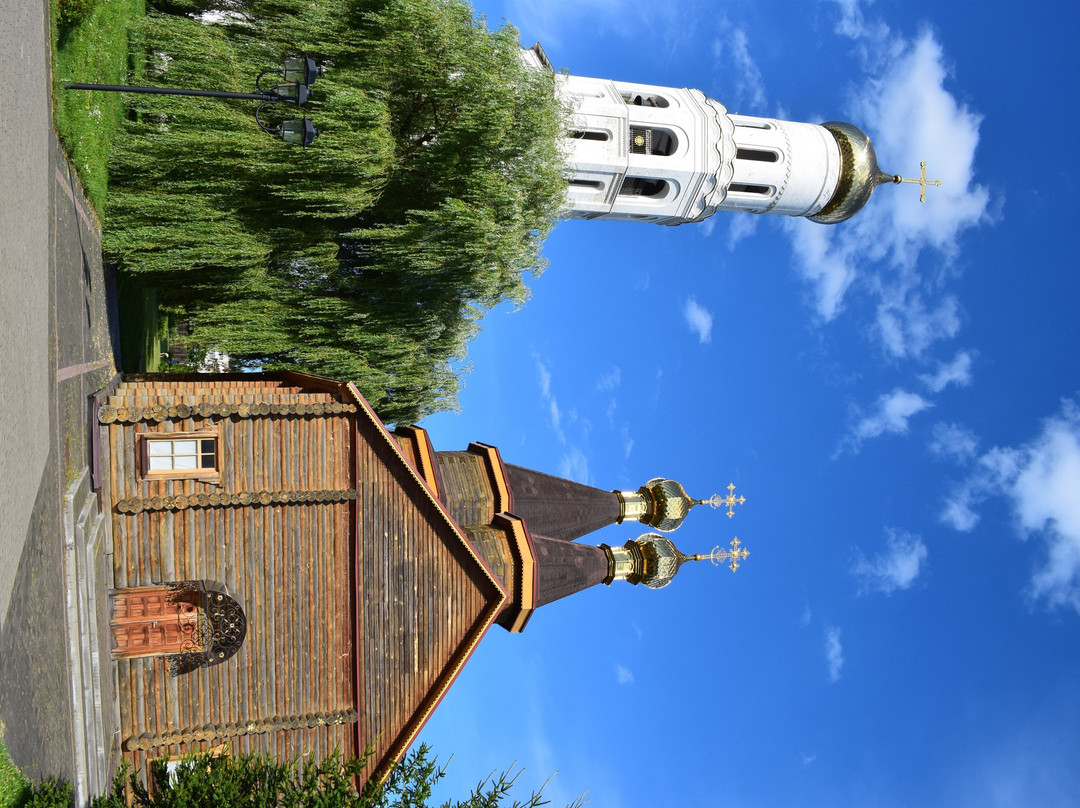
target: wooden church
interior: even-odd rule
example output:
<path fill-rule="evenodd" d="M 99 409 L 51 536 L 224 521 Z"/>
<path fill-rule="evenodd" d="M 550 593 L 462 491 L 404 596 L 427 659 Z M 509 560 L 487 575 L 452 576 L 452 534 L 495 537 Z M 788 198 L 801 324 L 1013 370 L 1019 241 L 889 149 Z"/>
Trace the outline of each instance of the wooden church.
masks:
<path fill-rule="evenodd" d="M 695 504 L 678 483 L 657 478 L 635 492 L 604 491 L 503 462 L 497 449 L 477 442 L 464 451 L 434 452 L 424 429 L 406 426 L 390 434 L 353 385 L 297 373 L 128 376 L 98 397 L 95 416 L 101 448 L 100 493 L 111 520 L 113 581 L 109 595 L 112 656 L 117 667 L 121 749 L 136 771 L 147 774 L 149 761 L 194 750 L 268 752 L 281 758 L 370 753 L 365 778 L 380 777 L 407 750 L 484 635 L 495 624 L 521 632 L 537 607 L 590 586 L 622 580 L 657 588 L 668 583 L 683 562 L 704 557 L 683 555 L 665 537 L 653 532 L 617 548 L 574 541 L 605 525 L 634 519 L 664 531 L 676 528 Z M 747 554 L 736 545 L 706 558 L 737 561 Z M 707 501 L 714 506 L 742 502 L 730 494 Z"/>

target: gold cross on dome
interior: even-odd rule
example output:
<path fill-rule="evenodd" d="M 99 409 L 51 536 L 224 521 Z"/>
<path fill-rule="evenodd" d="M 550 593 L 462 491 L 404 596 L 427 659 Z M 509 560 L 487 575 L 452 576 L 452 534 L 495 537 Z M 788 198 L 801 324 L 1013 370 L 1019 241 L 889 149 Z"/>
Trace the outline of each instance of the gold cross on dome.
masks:
<path fill-rule="evenodd" d="M 920 178 L 916 179 L 906 178 L 896 175 L 893 182 L 899 183 L 903 182 L 916 184 L 920 184 L 920 202 L 926 202 L 926 188 L 929 184 L 939 187 L 943 184 L 941 180 L 926 180 L 926 161 L 920 162 L 921 170 Z"/>
<path fill-rule="evenodd" d="M 709 500 L 702 500 L 703 503 L 709 504 L 712 508 L 717 509 L 724 505 L 728 506 L 727 514 L 730 519 L 734 514 L 733 506 L 744 504 L 746 500 L 744 496 L 735 497 L 734 493 L 735 485 L 732 483 L 727 487 L 729 492 L 726 497 L 722 497 L 718 494 L 713 495 Z"/>
<path fill-rule="evenodd" d="M 740 549 L 741 541 L 736 537 L 730 542 L 731 550 L 721 549 L 719 545 L 713 548 L 712 552 L 707 555 L 696 554 L 693 559 L 698 560 L 709 559 L 714 565 L 718 565 L 722 562 L 730 560 L 729 567 L 734 573 L 740 566 L 739 561 L 744 560 L 749 556 L 749 551 L 744 548 Z"/>

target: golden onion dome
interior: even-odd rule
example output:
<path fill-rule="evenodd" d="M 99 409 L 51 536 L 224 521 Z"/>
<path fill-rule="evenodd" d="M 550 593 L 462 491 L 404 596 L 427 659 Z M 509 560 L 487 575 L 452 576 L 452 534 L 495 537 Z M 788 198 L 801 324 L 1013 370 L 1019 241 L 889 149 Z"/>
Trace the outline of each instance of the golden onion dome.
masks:
<path fill-rule="evenodd" d="M 641 536 L 633 541 L 641 552 L 643 563 L 640 582 L 649 588 L 658 589 L 667 586 L 675 576 L 683 562 L 692 559 L 680 552 L 670 540 L 659 534 L 649 533 Z"/>
<path fill-rule="evenodd" d="M 667 532 L 677 529 L 682 523 L 691 509 L 702 501 L 690 498 L 679 482 L 662 478 L 654 478 L 646 483 L 639 491 L 648 501 L 648 511 L 642 521 L 659 530 Z"/>
<path fill-rule="evenodd" d="M 821 125 L 833 135 L 839 147 L 841 155 L 841 171 L 837 187 L 832 198 L 821 211 L 807 218 L 819 223 L 830 224 L 846 221 L 863 208 L 878 185 L 897 182 L 899 178 L 884 172 L 878 167 L 874 147 L 866 134 L 850 123 L 833 121 Z"/>

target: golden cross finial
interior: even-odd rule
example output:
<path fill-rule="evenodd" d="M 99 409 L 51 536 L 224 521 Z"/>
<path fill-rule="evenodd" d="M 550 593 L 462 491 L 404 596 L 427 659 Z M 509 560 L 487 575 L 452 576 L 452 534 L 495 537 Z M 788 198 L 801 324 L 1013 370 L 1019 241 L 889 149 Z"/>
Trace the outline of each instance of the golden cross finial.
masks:
<path fill-rule="evenodd" d="M 926 180 L 926 161 L 920 162 L 921 170 L 920 179 L 905 178 L 895 174 L 893 181 L 898 184 L 904 182 L 918 184 L 920 185 L 920 202 L 925 202 L 926 186 L 931 185 L 939 187 L 943 184 L 941 180 Z"/>
<path fill-rule="evenodd" d="M 718 493 L 709 499 L 700 502 L 709 504 L 712 508 L 717 509 L 724 505 L 728 505 L 727 515 L 731 518 L 734 514 L 733 506 L 744 504 L 746 500 L 744 496 L 735 497 L 734 494 L 735 485 L 732 483 L 727 487 L 729 492 L 726 497 L 721 497 Z"/>
<path fill-rule="evenodd" d="M 736 536 L 730 543 L 732 550 L 721 549 L 719 545 L 713 548 L 712 552 L 708 555 L 696 554 L 693 556 L 694 560 L 702 560 L 709 559 L 714 565 L 718 565 L 722 562 L 730 560 L 729 567 L 734 573 L 740 566 L 739 561 L 744 560 L 749 556 L 749 552 L 746 548 L 740 549 L 741 542 Z"/>

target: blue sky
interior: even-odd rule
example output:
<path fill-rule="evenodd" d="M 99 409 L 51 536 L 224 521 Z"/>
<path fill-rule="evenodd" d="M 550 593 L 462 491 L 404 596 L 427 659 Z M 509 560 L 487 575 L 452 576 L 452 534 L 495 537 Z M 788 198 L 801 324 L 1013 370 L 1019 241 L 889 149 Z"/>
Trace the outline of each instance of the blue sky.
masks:
<path fill-rule="evenodd" d="M 473 439 L 498 445 L 507 461 L 569 476 L 603 488 L 636 488 L 655 475 L 676 478 L 702 498 L 734 482 L 747 501 L 734 518 L 699 508 L 672 537 L 684 552 L 705 552 L 738 536 L 752 554 L 738 571 L 694 564 L 661 592 L 617 583 L 544 607 L 521 636 L 493 630 L 422 734 L 450 764 L 449 794 L 517 761 L 525 791 L 555 773 L 546 792 L 559 805 L 587 790 L 591 806 L 1067 806 L 1080 794 L 1080 348 L 1074 238 L 1078 179 L 1074 149 L 1080 6 L 1061 3 L 947 2 L 625 2 L 621 0 L 488 0 L 475 5 L 493 23 L 505 17 L 573 74 L 700 89 L 736 112 L 805 121 L 850 120 L 871 135 L 885 170 L 915 177 L 921 159 L 943 184 L 921 206 L 914 186 L 882 187 L 855 220 L 833 227 L 775 217 L 719 213 L 705 223 L 671 228 L 639 223 L 562 222 L 545 245 L 550 265 L 522 310 L 491 312 L 473 346 L 461 413 L 426 420 L 437 448 L 462 448 Z M 643 531 L 624 525 L 595 534 L 594 542 L 621 543 Z"/>

